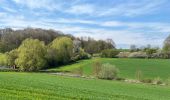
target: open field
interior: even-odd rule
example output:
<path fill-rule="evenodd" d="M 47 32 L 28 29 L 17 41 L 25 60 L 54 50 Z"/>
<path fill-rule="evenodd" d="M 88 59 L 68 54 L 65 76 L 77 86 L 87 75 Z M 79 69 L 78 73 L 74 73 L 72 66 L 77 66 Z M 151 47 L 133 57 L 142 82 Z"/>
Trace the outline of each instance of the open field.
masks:
<path fill-rule="evenodd" d="M 113 81 L 101 80 L 89 79 L 75 78 L 45 74 L 41 73 L 26 73 L 6 72 L 1 72 L 0 75 L 0 99 L 3 100 L 19 100 L 17 99 L 24 100 L 34 99 L 40 100 L 44 100 L 61 99 L 59 100 L 66 99 L 99 99 L 103 100 L 106 99 L 127 100 L 169 100 L 170 98 L 169 93 L 170 95 L 170 87 L 166 86 L 156 86 L 141 84 L 130 84 L 121 82 Z"/>
<path fill-rule="evenodd" d="M 109 63 L 115 65 L 116 65 L 117 69 L 118 67 L 120 71 L 119 76 L 125 78 L 135 78 L 135 73 L 138 71 L 142 71 L 143 77 L 146 78 L 153 78 L 160 77 L 161 79 L 165 79 L 170 78 L 170 72 L 169 74 L 170 68 L 170 60 L 168 59 L 164 60 L 166 59 L 130 59 L 112 58 L 96 58 L 98 59 L 83 60 L 78 62 L 74 64 L 63 66 L 59 68 L 55 68 L 47 70 L 49 71 L 72 71 L 76 69 L 77 68 L 82 67 L 85 75 L 90 75 L 92 72 L 92 67 L 93 63 L 95 60 L 99 60 L 103 63 Z"/>

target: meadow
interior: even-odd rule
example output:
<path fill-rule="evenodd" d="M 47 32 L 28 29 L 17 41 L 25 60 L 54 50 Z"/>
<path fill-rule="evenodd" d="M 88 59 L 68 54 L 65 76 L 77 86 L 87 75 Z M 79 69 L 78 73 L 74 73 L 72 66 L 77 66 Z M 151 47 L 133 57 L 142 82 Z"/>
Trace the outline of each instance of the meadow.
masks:
<path fill-rule="evenodd" d="M 136 78 L 136 75 L 137 71 L 141 71 L 142 73 L 143 78 L 148 78 L 153 79 L 159 77 L 164 80 L 165 79 L 169 79 L 170 77 L 170 72 L 169 74 L 170 66 L 170 60 L 168 59 L 137 59 L 119 58 L 94 58 L 96 59 L 83 60 L 79 61 L 76 63 L 64 66 L 54 68 L 46 70 L 49 71 L 58 72 L 71 72 L 81 67 L 83 70 L 83 74 L 87 76 L 90 76 L 92 73 L 92 68 L 93 64 L 97 59 L 97 61 L 101 61 L 101 63 L 109 63 L 116 66 L 118 69 L 119 67 L 119 76 L 123 78 L 127 78 L 134 79 Z"/>
<path fill-rule="evenodd" d="M 104 100 L 108 99 L 125 100 L 169 100 L 170 98 L 169 93 L 170 95 L 170 87 L 168 86 L 159 86 L 144 84 L 135 84 L 127 83 L 116 81 L 93 79 L 75 78 L 63 76 L 58 76 L 49 74 L 41 73 L 26 73 L 6 72 L 0 72 L 0 99 L 3 100 L 19 100 L 17 99 L 24 100 L 28 100 L 32 99 L 41 100 L 52 100 L 56 99 L 60 100 L 83 99 Z"/>

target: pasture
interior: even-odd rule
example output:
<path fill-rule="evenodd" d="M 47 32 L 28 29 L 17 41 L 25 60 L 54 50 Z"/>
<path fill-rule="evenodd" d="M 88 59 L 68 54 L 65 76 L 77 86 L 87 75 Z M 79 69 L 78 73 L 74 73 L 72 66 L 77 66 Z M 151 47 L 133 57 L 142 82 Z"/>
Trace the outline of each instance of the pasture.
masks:
<path fill-rule="evenodd" d="M 37 73 L 27 73 L 5 72 L 0 72 L 0 99 L 3 100 L 19 100 L 17 99 L 24 100 L 28 100 L 32 99 L 41 100 L 52 100 L 56 99 L 60 100 L 83 99 L 103 100 L 107 99 L 126 100 L 169 100 L 170 98 L 169 93 L 170 95 L 170 87 L 168 86 L 158 86 L 142 84 L 131 84 L 122 82 L 114 81 L 103 80 L 93 79 L 75 78 L 63 76 L 58 76 L 49 74 Z"/>
<path fill-rule="evenodd" d="M 151 79 L 159 77 L 162 79 L 166 79 L 170 78 L 170 72 L 169 74 L 170 68 L 170 60 L 168 59 L 138 59 L 114 58 L 94 58 L 96 59 L 83 60 L 79 61 L 76 63 L 64 66 L 54 68 L 46 70 L 48 71 L 52 71 L 71 72 L 81 67 L 83 68 L 83 74 L 88 76 L 92 74 L 92 70 L 93 62 L 97 61 L 95 60 L 101 61 L 101 63 L 109 63 L 116 66 L 120 71 L 119 76 L 125 78 L 129 78 L 134 79 L 137 71 L 141 71 L 144 78 L 151 78 Z"/>

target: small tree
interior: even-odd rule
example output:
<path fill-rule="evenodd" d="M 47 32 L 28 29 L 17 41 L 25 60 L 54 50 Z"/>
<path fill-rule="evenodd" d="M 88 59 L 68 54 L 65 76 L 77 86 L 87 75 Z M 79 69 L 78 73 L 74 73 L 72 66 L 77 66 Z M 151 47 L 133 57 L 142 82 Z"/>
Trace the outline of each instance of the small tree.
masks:
<path fill-rule="evenodd" d="M 170 58 L 170 36 L 165 39 L 163 48 L 164 58 Z"/>
<path fill-rule="evenodd" d="M 97 77 L 98 77 L 101 70 L 102 65 L 100 61 L 99 60 L 95 60 L 93 63 L 93 75 Z"/>
<path fill-rule="evenodd" d="M 138 70 L 136 73 L 136 79 L 140 81 L 140 79 L 141 81 L 143 76 L 142 72 L 143 71 Z"/>
<path fill-rule="evenodd" d="M 42 42 L 37 39 L 28 39 L 24 40 L 20 47 L 18 49 L 18 57 L 15 61 L 15 63 L 20 70 L 25 71 L 36 71 L 45 67 L 46 65 L 46 58 L 45 60 L 46 48 L 44 42 Z"/>
<path fill-rule="evenodd" d="M 110 79 L 108 80 L 115 79 L 116 78 L 118 73 L 118 69 L 113 65 L 109 64 L 103 64 L 101 68 L 101 72 L 100 70 L 98 78 L 105 79 Z"/>

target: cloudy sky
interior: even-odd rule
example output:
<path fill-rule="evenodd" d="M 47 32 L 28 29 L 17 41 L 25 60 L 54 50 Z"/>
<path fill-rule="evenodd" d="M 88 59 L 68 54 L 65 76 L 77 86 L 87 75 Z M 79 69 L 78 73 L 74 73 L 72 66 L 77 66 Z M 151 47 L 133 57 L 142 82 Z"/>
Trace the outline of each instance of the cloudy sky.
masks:
<path fill-rule="evenodd" d="M 89 36 L 93 37 L 97 39 L 103 39 L 112 38 L 116 43 L 118 48 L 127 48 L 130 44 L 134 44 L 142 46 L 143 45 L 151 44 L 155 46 L 162 46 L 163 41 L 170 33 L 170 0 L 0 0 L 0 28 L 4 28 L 8 27 L 15 28 L 35 27 L 38 28 L 53 29 L 62 31 L 66 33 L 75 35 L 76 36 Z"/>

